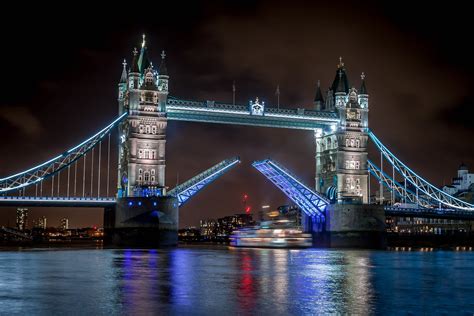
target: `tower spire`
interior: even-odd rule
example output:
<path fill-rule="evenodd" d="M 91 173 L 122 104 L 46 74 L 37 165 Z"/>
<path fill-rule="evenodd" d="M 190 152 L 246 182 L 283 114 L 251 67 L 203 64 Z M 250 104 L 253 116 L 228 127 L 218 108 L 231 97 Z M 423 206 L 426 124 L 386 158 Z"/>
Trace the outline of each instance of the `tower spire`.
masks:
<path fill-rule="evenodd" d="M 339 77 L 338 84 L 336 89 L 336 93 L 341 92 L 346 93 L 347 91 L 347 86 L 345 84 L 345 80 L 343 80 L 343 73 L 342 69 L 339 69 L 338 73 Z"/>
<path fill-rule="evenodd" d="M 127 73 L 126 68 L 127 64 L 125 59 L 124 58 L 122 65 L 123 63 L 123 68 L 121 76 L 120 83 L 126 83 L 127 81 Z"/>
<path fill-rule="evenodd" d="M 367 91 L 365 81 L 365 74 L 366 73 L 362 72 L 361 76 L 362 84 L 361 82 L 361 87 L 359 93 L 360 94 L 368 94 Z"/>
<path fill-rule="evenodd" d="M 320 84 L 320 80 L 318 80 L 317 85 L 317 89 L 314 101 L 315 109 L 319 111 L 324 109 L 324 99 L 321 91 Z"/>
<path fill-rule="evenodd" d="M 130 72 L 133 73 L 138 73 L 140 72 L 138 64 L 138 57 L 137 59 L 138 52 L 136 48 L 134 48 L 133 53 L 133 57 Z"/>
<path fill-rule="evenodd" d="M 168 76 L 168 73 L 165 61 L 166 55 L 165 51 L 163 50 L 162 49 L 161 58 L 162 58 L 161 63 L 159 69 L 159 75 L 162 76 Z"/>

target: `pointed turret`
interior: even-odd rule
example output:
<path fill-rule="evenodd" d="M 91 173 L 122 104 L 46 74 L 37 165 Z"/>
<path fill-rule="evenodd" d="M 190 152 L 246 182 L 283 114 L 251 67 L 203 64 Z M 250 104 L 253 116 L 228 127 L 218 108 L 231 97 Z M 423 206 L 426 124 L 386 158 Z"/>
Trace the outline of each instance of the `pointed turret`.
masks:
<path fill-rule="evenodd" d="M 361 77 L 361 81 L 362 81 L 360 90 L 359 94 L 363 94 L 365 95 L 369 94 L 367 92 L 365 81 L 365 76 L 364 72 L 362 72 Z"/>
<path fill-rule="evenodd" d="M 337 72 L 335 78 L 332 84 L 331 89 L 334 93 L 337 92 L 343 92 L 347 94 L 349 91 L 349 84 L 345 67 L 341 57 L 340 56 Z"/>
<path fill-rule="evenodd" d="M 140 73 L 144 73 L 144 72 L 151 64 L 151 63 L 148 57 L 147 48 L 145 38 L 145 34 L 143 34 L 143 39 L 142 41 L 140 55 L 138 59 L 138 66 Z"/>
<path fill-rule="evenodd" d="M 335 91 L 335 106 L 340 108 L 345 107 L 345 103 L 346 97 L 347 94 L 345 90 L 346 86 L 343 77 L 343 73 L 342 69 L 339 69 L 338 73 L 339 77 L 338 80 L 338 84 Z"/>
<path fill-rule="evenodd" d="M 364 72 L 362 72 L 361 77 L 361 87 L 359 93 L 359 103 L 361 107 L 361 108 L 368 109 L 368 100 L 369 96 L 368 95 L 366 86 L 365 81 L 365 76 Z"/>
<path fill-rule="evenodd" d="M 138 52 L 136 48 L 134 48 L 133 53 L 133 57 L 131 66 L 130 71 L 130 73 L 139 73 L 140 71 L 138 63 Z"/>
<path fill-rule="evenodd" d="M 168 73 L 165 60 L 166 55 L 164 49 L 161 54 L 162 59 L 159 68 L 159 75 L 162 76 L 168 76 Z"/>
<path fill-rule="evenodd" d="M 120 83 L 126 83 L 127 81 L 127 72 L 126 68 L 127 64 L 125 59 L 124 58 L 122 65 L 123 63 L 123 68 L 120 80 L 119 84 Z"/>
<path fill-rule="evenodd" d="M 317 88 L 317 89 L 314 101 L 314 105 L 316 110 L 320 111 L 325 109 L 324 104 L 324 99 L 321 90 L 320 86 L 320 82 L 318 79 Z"/>

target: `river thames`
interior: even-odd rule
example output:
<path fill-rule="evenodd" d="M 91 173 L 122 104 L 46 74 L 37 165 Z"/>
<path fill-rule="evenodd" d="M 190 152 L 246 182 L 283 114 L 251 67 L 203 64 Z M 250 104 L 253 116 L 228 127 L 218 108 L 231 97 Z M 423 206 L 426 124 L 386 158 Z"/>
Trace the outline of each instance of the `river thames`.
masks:
<path fill-rule="evenodd" d="M 271 249 L 236 249 L 224 247 L 180 247 L 166 250 L 63 249 L 29 249 L 0 251 L 0 314 L 76 314 L 99 315 L 122 314 L 226 315 L 230 314 L 251 315 L 309 315 L 335 313 L 340 314 L 436 314 L 440 313 L 473 315 L 474 311 L 474 251 L 382 251 L 307 249 L 303 250 Z"/>

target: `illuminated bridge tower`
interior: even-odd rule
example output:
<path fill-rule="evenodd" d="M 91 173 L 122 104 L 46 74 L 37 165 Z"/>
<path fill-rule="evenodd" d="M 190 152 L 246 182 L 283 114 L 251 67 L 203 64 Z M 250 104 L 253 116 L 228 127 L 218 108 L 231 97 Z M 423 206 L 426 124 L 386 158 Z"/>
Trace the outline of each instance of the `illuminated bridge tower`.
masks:
<path fill-rule="evenodd" d="M 164 238 L 162 233 L 159 237 L 155 232 L 167 230 L 173 234 L 177 228 L 178 217 L 176 198 L 166 197 L 165 176 L 165 154 L 167 121 L 166 110 L 166 103 L 168 92 L 168 75 L 165 62 L 165 55 L 162 51 L 160 68 L 156 70 L 149 59 L 144 36 L 140 53 L 134 48 L 132 60 L 128 74 L 125 61 L 119 86 L 119 115 L 128 111 L 128 116 L 119 128 L 119 152 L 117 206 L 113 217 L 107 215 L 105 220 L 111 230 L 109 235 L 114 236 L 117 241 L 149 240 L 151 245 L 162 245 Z"/>
<path fill-rule="evenodd" d="M 347 73 L 341 58 L 335 78 L 328 91 L 324 102 L 319 86 L 315 100 L 315 107 L 320 110 L 337 112 L 339 117 L 339 125 L 323 130 L 315 131 L 316 149 L 316 190 L 326 195 L 333 203 L 327 209 L 325 230 L 329 233 L 331 246 L 370 247 L 380 247 L 384 242 L 383 236 L 384 226 L 384 210 L 377 206 L 369 205 L 368 182 L 367 146 L 368 138 L 368 97 L 364 73 L 361 77 L 362 83 L 358 92 L 354 87 L 350 88 Z"/>
<path fill-rule="evenodd" d="M 338 66 L 335 80 L 328 92 L 325 107 L 319 86 L 316 96 L 315 105 L 322 110 L 337 111 L 339 115 L 340 121 L 337 127 L 324 131 L 316 131 L 316 190 L 327 195 L 334 202 L 349 202 L 368 203 L 367 143 L 368 139 L 368 97 L 363 74 L 361 87 L 359 95 L 355 88 L 349 89 L 347 74 L 342 60 Z"/>

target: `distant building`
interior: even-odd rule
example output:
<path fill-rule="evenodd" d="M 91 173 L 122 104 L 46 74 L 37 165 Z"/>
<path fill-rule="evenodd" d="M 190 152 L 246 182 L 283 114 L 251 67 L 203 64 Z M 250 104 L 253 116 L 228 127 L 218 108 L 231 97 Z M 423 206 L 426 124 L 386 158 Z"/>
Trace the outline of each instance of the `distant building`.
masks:
<path fill-rule="evenodd" d="M 251 214 L 244 213 L 242 214 L 237 214 L 230 216 L 225 216 L 216 220 L 214 219 L 200 220 L 200 233 L 203 241 L 225 241 L 230 235 L 233 231 L 241 227 L 252 225 L 254 224 L 254 222 Z"/>
<path fill-rule="evenodd" d="M 28 227 L 28 213 L 30 211 L 26 208 L 17 208 L 16 219 L 16 226 L 18 230 L 23 231 L 27 229 Z"/>
<path fill-rule="evenodd" d="M 60 225 L 60 229 L 63 230 L 68 230 L 69 228 L 69 222 L 68 218 L 62 218 L 60 222 L 61 223 Z"/>
<path fill-rule="evenodd" d="M 463 162 L 458 169 L 457 176 L 452 179 L 452 184 L 443 186 L 442 189 L 445 192 L 451 195 L 457 196 L 467 191 L 473 190 L 474 177 L 474 173 L 469 173 L 468 168 Z"/>
<path fill-rule="evenodd" d="M 44 216 L 43 216 L 38 219 L 38 220 L 34 222 L 34 226 L 35 228 L 39 228 L 45 230 L 47 227 L 47 218 Z"/>

